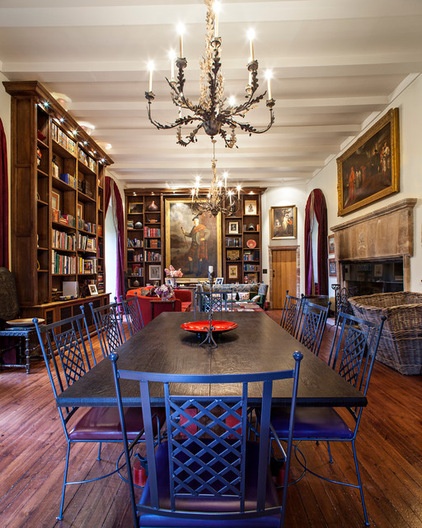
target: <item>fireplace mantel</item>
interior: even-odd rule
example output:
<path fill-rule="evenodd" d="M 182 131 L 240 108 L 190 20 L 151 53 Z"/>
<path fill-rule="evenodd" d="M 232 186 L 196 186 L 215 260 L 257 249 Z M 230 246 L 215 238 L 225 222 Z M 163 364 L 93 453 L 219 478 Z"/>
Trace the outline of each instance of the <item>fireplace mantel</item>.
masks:
<path fill-rule="evenodd" d="M 414 234 L 414 221 L 413 210 L 418 199 L 412 198 L 406 198 L 390 205 L 344 223 L 331 227 L 334 233 L 336 253 L 336 260 L 340 262 L 344 261 L 375 260 L 380 261 L 395 258 L 403 258 L 404 289 L 410 289 L 410 258 L 413 254 Z"/>

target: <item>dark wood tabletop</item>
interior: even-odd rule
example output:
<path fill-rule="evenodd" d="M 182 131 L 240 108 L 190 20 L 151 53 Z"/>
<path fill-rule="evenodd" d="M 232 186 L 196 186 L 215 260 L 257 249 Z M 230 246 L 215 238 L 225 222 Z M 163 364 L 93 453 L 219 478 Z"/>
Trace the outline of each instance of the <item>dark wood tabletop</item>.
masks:
<path fill-rule="evenodd" d="M 152 372 L 198 374 L 247 373 L 292 369 L 294 365 L 292 354 L 297 350 L 303 353 L 300 375 L 298 405 L 323 406 L 366 406 L 366 398 L 346 382 L 323 361 L 315 356 L 263 312 L 226 312 L 216 315 L 215 319 L 223 318 L 238 323 L 237 329 L 216 336 L 217 348 L 201 347 L 198 335 L 181 329 L 180 324 L 194 319 L 192 313 L 166 312 L 152 321 L 140 332 L 132 337 L 117 350 L 119 368 Z M 117 404 L 110 360 L 106 357 L 70 387 L 66 389 L 58 399 L 59 404 L 65 406 L 108 406 Z M 133 381 L 123 381 L 122 387 L 124 405 L 131 406 L 140 405 L 139 389 Z M 273 394 L 275 405 L 289 405 L 291 388 L 290 381 L 280 381 L 275 384 Z M 158 391 L 152 398 L 155 403 L 161 403 L 161 395 Z M 260 399 L 260 394 L 251 392 L 251 401 Z M 189 393 L 189 388 L 184 386 L 183 394 Z M 232 387 L 233 394 L 238 391 L 238 387 Z"/>

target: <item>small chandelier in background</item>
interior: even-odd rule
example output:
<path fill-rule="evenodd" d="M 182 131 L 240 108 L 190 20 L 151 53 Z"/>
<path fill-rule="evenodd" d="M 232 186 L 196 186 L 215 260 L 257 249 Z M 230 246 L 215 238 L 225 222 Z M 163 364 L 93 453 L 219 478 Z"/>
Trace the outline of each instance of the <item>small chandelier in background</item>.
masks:
<path fill-rule="evenodd" d="M 247 66 L 249 74 L 249 80 L 245 90 L 245 102 L 237 104 L 231 99 L 227 99 L 224 94 L 224 82 L 221 70 L 221 48 L 222 40 L 219 35 L 218 14 L 218 4 L 212 0 L 204 0 L 207 7 L 205 55 L 200 64 L 201 73 L 200 84 L 200 94 L 198 105 L 194 103 L 184 95 L 185 78 L 184 70 L 187 66 L 187 60 L 183 56 L 183 34 L 180 34 L 179 56 L 174 63 L 174 56 L 171 60 L 171 79 L 166 78 L 171 90 L 172 101 L 178 109 L 179 116 L 173 123 L 162 124 L 152 118 L 151 107 L 155 97 L 152 88 L 152 78 L 153 66 L 150 67 L 149 90 L 145 95 L 148 102 L 148 116 L 151 123 L 158 129 L 168 129 L 177 128 L 177 143 L 184 146 L 197 141 L 196 135 L 202 128 L 212 139 L 219 134 L 223 139 L 226 147 L 233 148 L 236 143 L 236 129 L 238 128 L 249 134 L 262 134 L 269 130 L 274 122 L 274 114 L 273 109 L 275 102 L 271 95 L 270 72 L 267 76 L 268 91 L 256 96 L 258 86 L 258 62 L 254 56 L 253 36 L 250 37 L 250 60 Z M 255 107 L 263 98 L 267 95 L 266 105 L 269 110 L 269 123 L 265 128 L 259 130 L 247 122 L 242 121 L 248 111 Z M 182 126 L 194 125 L 193 130 L 186 136 L 182 138 Z M 177 80 L 174 75 L 174 64 L 177 68 Z M 183 111 L 187 111 L 187 115 L 183 115 Z"/>
<path fill-rule="evenodd" d="M 217 216 L 220 212 L 227 217 L 231 216 L 238 210 L 240 203 L 240 194 L 241 188 L 239 184 L 236 188 L 228 188 L 227 183 L 227 173 L 223 173 L 222 177 L 217 176 L 215 153 L 215 146 L 216 140 L 212 137 L 213 149 L 213 157 L 211 161 L 212 177 L 210 187 L 205 197 L 201 197 L 200 192 L 200 178 L 198 175 L 194 186 L 191 191 L 192 203 L 192 210 L 196 213 L 200 215 L 204 213 L 208 213 L 213 216 Z"/>

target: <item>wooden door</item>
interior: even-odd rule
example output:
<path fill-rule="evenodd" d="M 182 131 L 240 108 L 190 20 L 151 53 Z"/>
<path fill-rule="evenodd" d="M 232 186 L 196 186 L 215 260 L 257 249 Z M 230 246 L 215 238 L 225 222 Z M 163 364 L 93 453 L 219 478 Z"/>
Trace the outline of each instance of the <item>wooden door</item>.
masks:
<path fill-rule="evenodd" d="M 298 293 L 297 287 L 299 278 L 297 267 L 297 247 L 288 247 L 284 248 L 277 248 L 271 249 L 272 274 L 271 283 L 271 309 L 280 309 L 283 307 L 286 293 L 286 290 L 289 290 L 290 295 L 297 295 Z"/>

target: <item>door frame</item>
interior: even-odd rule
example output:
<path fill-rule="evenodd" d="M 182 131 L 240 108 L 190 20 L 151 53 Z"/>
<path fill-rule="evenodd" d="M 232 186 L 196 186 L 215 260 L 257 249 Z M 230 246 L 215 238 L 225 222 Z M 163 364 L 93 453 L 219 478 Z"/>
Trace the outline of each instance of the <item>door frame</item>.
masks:
<path fill-rule="evenodd" d="M 289 251 L 296 250 L 296 290 L 294 293 L 295 296 L 300 296 L 300 245 L 289 245 L 287 246 L 269 246 L 269 255 L 270 285 L 270 307 L 272 307 L 273 303 L 272 297 L 273 291 L 273 252 L 284 251 Z"/>

